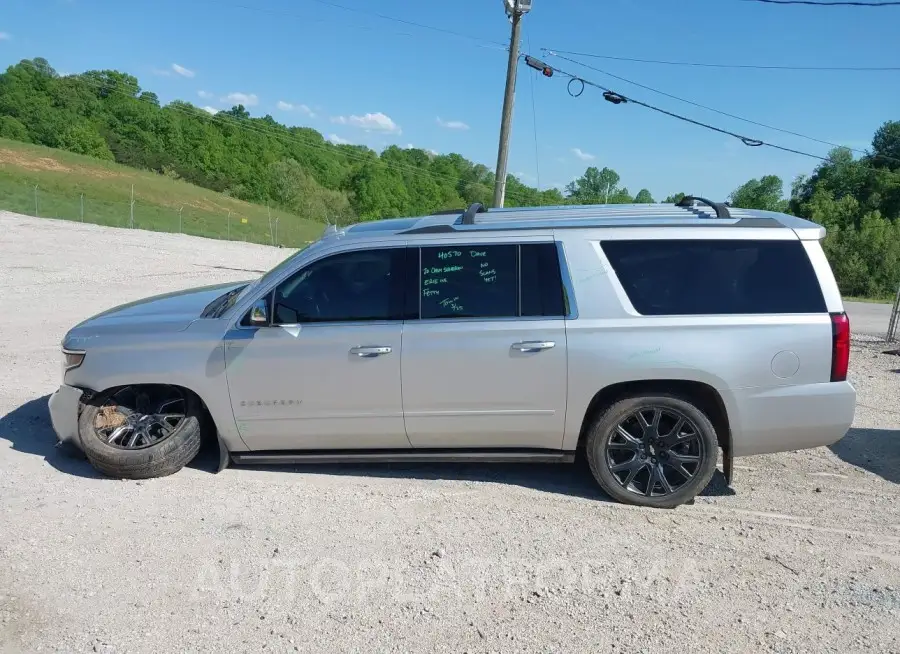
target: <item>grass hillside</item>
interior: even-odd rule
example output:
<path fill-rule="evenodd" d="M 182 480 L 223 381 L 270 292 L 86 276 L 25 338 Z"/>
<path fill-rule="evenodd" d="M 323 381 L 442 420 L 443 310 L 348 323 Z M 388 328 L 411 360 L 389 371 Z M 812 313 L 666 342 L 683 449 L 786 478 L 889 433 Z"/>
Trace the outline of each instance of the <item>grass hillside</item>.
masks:
<path fill-rule="evenodd" d="M 282 211 L 249 203 L 168 177 L 60 150 L 0 138 L 0 209 L 32 215 L 121 227 L 131 227 L 131 193 L 134 186 L 134 228 L 182 233 L 215 238 L 248 241 L 298 247 L 320 235 L 325 225 Z"/>

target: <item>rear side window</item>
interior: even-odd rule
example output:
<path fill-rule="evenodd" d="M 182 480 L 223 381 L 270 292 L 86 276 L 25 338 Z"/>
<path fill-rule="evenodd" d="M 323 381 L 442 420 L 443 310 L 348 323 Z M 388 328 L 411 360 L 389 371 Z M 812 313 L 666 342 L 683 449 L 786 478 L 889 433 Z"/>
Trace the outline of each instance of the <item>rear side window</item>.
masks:
<path fill-rule="evenodd" d="M 418 291 L 422 319 L 543 317 L 560 319 L 566 315 L 566 301 L 562 280 L 558 250 L 554 243 L 527 243 L 529 244 L 465 245 L 421 248 L 421 277 Z"/>
<path fill-rule="evenodd" d="M 690 240 L 634 240 L 630 241 L 604 241 L 601 246 L 634 307 L 640 314 L 649 315 L 826 313 L 827 309 L 815 272 L 800 241 Z"/>
<path fill-rule="evenodd" d="M 515 317 L 518 313 L 518 246 L 513 244 L 504 244 L 421 248 L 421 319 L 448 318 L 480 318 Z"/>

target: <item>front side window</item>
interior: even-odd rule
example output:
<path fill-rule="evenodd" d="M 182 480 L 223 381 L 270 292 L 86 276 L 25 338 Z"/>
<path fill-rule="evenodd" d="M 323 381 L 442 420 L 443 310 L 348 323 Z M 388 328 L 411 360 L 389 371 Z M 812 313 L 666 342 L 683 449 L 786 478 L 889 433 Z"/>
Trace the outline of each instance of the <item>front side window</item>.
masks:
<path fill-rule="evenodd" d="M 276 287 L 272 303 L 273 324 L 289 324 L 327 322 L 390 321 L 403 319 L 405 248 L 387 248 L 383 249 L 352 251 L 332 255 L 309 264 Z"/>
<path fill-rule="evenodd" d="M 823 313 L 827 310 L 815 271 L 799 240 L 611 240 L 603 242 L 601 246 L 635 309 L 643 315 L 760 314 Z"/>

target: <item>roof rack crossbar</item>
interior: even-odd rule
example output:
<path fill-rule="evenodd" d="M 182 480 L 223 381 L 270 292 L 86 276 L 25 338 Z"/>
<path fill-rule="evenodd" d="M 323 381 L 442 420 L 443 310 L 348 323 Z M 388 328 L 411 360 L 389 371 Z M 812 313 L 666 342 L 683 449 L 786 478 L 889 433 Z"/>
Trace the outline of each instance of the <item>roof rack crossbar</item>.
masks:
<path fill-rule="evenodd" d="M 471 225 L 475 224 L 475 215 L 478 213 L 483 213 L 487 211 L 483 204 L 476 202 L 469 205 L 469 206 L 461 217 L 461 224 L 466 225 Z"/>
<path fill-rule="evenodd" d="M 705 198 L 687 195 L 675 204 L 680 207 L 691 208 L 696 200 L 711 207 L 715 210 L 717 218 L 723 218 L 727 219 L 732 217 L 727 206 L 723 203 L 719 203 L 711 201 Z"/>

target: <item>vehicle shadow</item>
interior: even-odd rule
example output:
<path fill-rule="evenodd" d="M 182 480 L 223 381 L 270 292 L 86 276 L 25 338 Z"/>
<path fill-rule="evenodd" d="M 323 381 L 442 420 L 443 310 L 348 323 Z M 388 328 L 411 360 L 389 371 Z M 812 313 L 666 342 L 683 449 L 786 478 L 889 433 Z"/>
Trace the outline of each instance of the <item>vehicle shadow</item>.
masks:
<path fill-rule="evenodd" d="M 91 478 L 105 478 L 102 474 L 96 471 L 79 451 L 74 448 L 64 447 L 56 447 L 57 438 L 51 424 L 48 404 L 49 394 L 29 401 L 0 418 L 0 439 L 10 440 L 13 450 L 42 457 L 52 466 L 59 471 L 76 476 Z"/>
<path fill-rule="evenodd" d="M 107 479 L 108 477 L 95 470 L 87 460 L 83 453 L 73 446 L 57 446 L 57 438 L 50 419 L 48 402 L 50 395 L 45 395 L 22 405 L 0 418 L 0 438 L 11 442 L 13 450 L 42 457 L 58 471 L 77 476 L 94 479 Z M 204 440 L 197 457 L 187 467 L 193 468 L 215 474 L 218 464 L 218 449 L 215 439 Z"/>
<path fill-rule="evenodd" d="M 242 469 L 289 473 L 301 473 L 388 478 L 401 478 L 438 481 L 443 480 L 467 481 L 521 486 L 541 491 L 604 501 L 612 501 L 596 484 L 585 461 L 580 456 L 574 464 L 489 463 L 362 463 L 259 466 L 255 465 L 234 466 L 238 472 Z M 50 420 L 48 403 L 49 394 L 29 401 L 0 418 L 0 438 L 10 441 L 14 450 L 41 457 L 60 472 L 76 476 L 95 479 L 107 478 L 92 467 L 81 452 L 72 447 L 56 447 L 57 439 Z M 218 447 L 214 439 L 205 439 L 197 456 L 187 467 L 212 474 L 217 471 L 219 459 Z M 717 469 L 713 479 L 700 495 L 708 497 L 734 495 L 735 491 L 728 486 L 721 471 Z"/>
<path fill-rule="evenodd" d="M 876 474 L 893 483 L 900 483 L 900 430 L 880 429 L 851 428 L 841 440 L 830 446 L 831 451 L 845 462 Z"/>
<path fill-rule="evenodd" d="M 519 486 L 545 492 L 601 501 L 614 502 L 596 483 L 584 458 L 578 456 L 574 464 L 498 463 L 365 463 L 290 465 L 246 465 L 234 466 L 236 470 L 248 469 L 271 472 L 320 474 L 340 476 L 410 479 L 430 481 L 464 481 Z M 706 497 L 727 496 L 736 495 L 734 489 L 728 486 L 722 471 L 717 469 L 710 483 L 699 495 Z"/>

